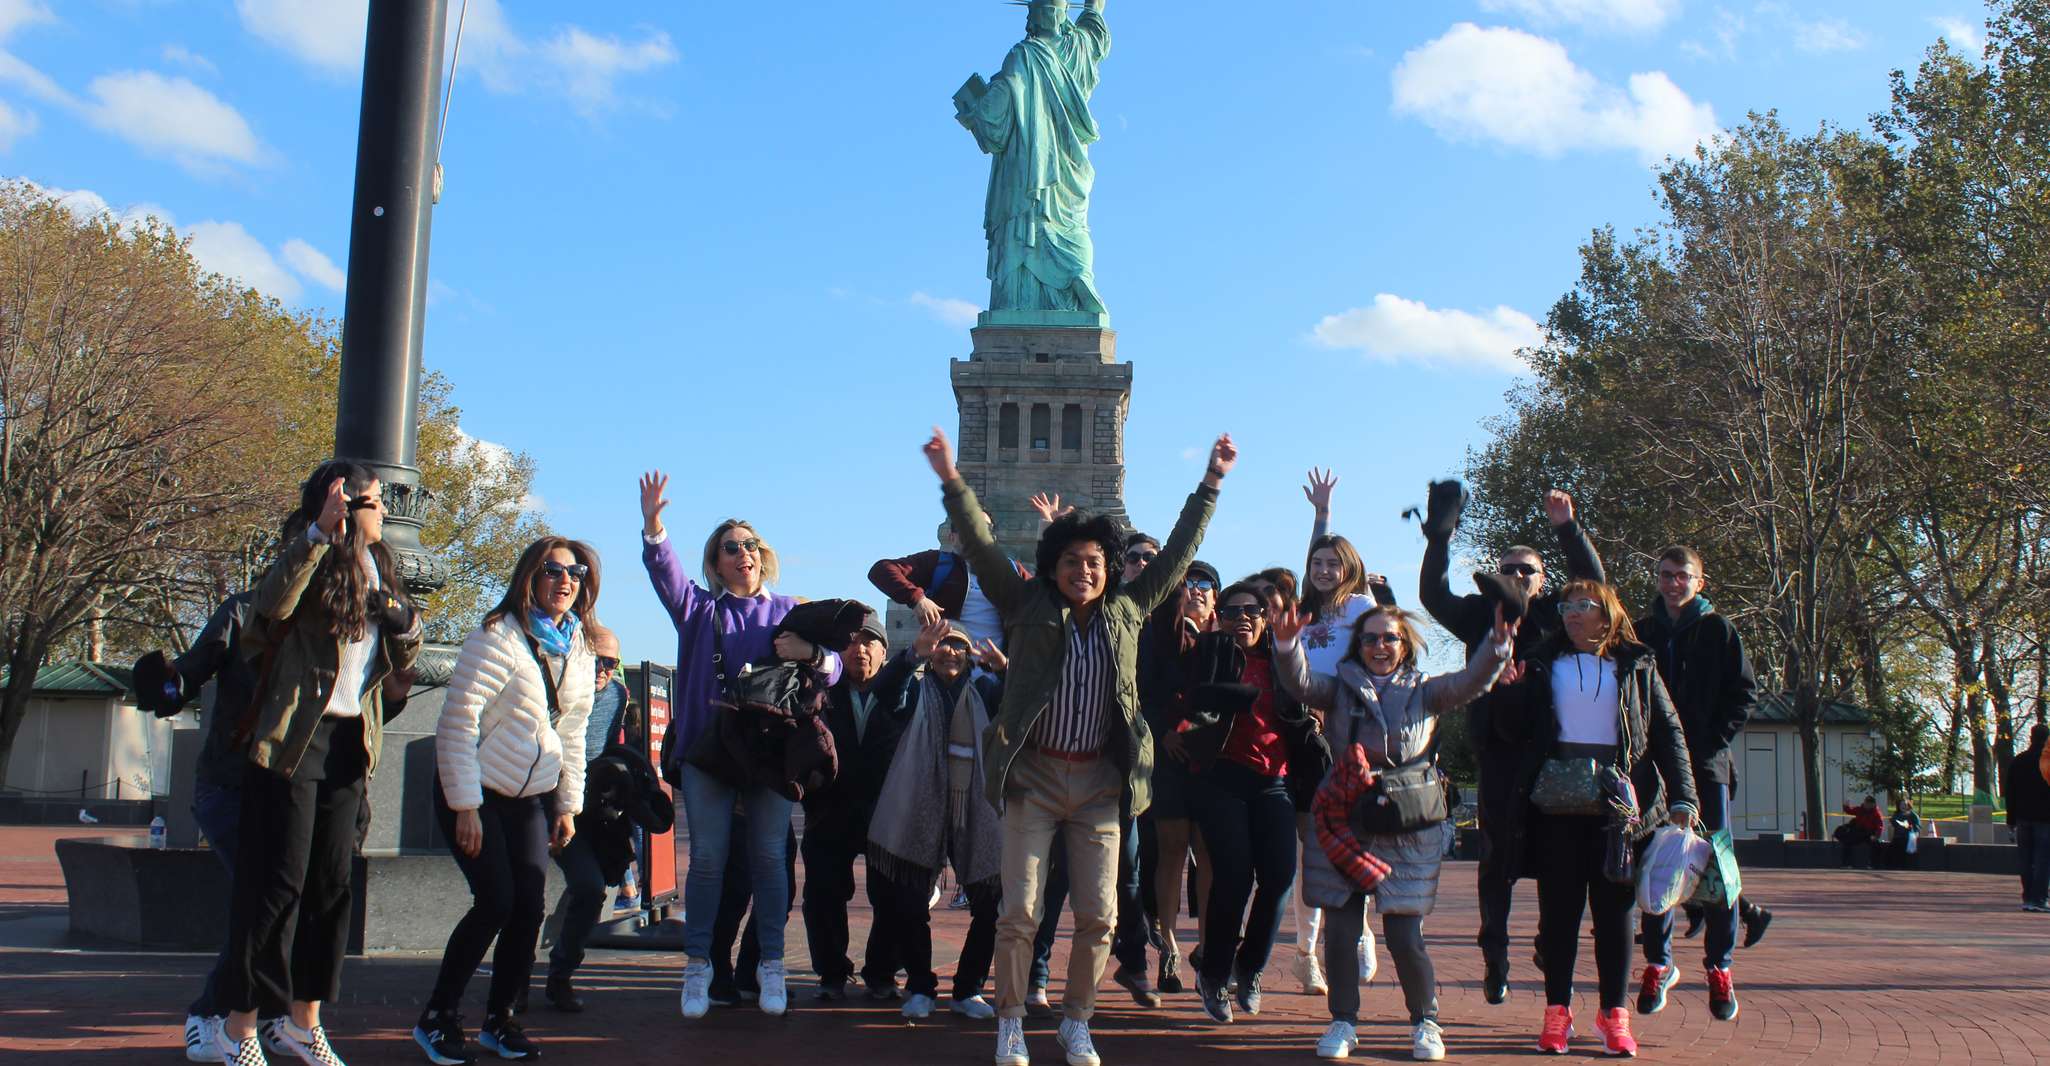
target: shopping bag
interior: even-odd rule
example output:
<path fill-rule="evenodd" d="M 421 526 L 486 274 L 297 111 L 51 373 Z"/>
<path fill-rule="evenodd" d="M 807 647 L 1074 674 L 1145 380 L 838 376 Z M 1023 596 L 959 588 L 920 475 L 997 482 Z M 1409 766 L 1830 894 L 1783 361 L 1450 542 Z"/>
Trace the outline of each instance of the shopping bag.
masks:
<path fill-rule="evenodd" d="M 1706 838 L 1711 851 L 1711 859 L 1691 897 L 1691 901 L 1717 907 L 1734 907 L 1742 891 L 1741 875 L 1735 853 L 1733 836 L 1727 828 L 1713 832 Z"/>
<path fill-rule="evenodd" d="M 1645 914 L 1656 915 L 1663 914 L 1693 897 L 1705 873 L 1714 860 L 1714 849 L 1708 840 L 1691 831 L 1667 824 L 1655 830 L 1640 862 L 1637 889 L 1638 905 Z"/>

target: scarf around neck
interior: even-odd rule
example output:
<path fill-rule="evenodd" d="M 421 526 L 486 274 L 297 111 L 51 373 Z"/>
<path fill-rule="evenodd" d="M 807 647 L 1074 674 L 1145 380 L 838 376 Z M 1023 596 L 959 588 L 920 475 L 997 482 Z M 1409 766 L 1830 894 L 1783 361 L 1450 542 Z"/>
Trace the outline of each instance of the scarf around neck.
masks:
<path fill-rule="evenodd" d="M 539 611 L 530 610 L 528 619 L 527 632 L 539 645 L 544 652 L 557 656 L 568 656 L 580 620 L 574 612 L 568 613 L 559 625 Z"/>
<path fill-rule="evenodd" d="M 928 673 L 919 683 L 918 706 L 906 728 L 886 776 L 870 826 L 867 856 L 876 869 L 893 881 L 905 884 L 930 884 L 942 866 L 951 863 L 961 887 L 995 884 L 1002 868 L 1002 822 L 978 786 L 956 798 L 950 788 L 950 736 L 954 715 L 969 715 L 973 747 L 973 783 L 983 781 L 984 747 L 981 738 L 990 721 L 987 708 L 972 679 L 964 677 L 955 695 L 937 677 Z"/>

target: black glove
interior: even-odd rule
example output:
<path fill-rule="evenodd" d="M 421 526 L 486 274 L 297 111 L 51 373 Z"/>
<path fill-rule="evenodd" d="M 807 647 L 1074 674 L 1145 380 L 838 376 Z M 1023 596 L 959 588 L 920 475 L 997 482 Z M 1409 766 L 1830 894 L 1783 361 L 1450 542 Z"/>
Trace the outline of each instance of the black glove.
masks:
<path fill-rule="evenodd" d="M 416 611 L 401 598 L 387 590 L 381 589 L 372 593 L 373 609 L 373 620 L 390 636 L 400 636 L 410 631 L 416 618 Z"/>
<path fill-rule="evenodd" d="M 1484 571 L 1474 573 L 1474 582 L 1488 603 L 1501 607 L 1504 621 L 1514 623 L 1524 618 L 1528 611 L 1528 597 L 1520 580 L 1505 574 Z"/>
<path fill-rule="evenodd" d="M 1426 517 L 1422 528 L 1427 537 L 1433 539 L 1449 539 L 1459 526 L 1465 508 L 1471 496 L 1457 479 L 1431 482 L 1428 491 Z"/>
<path fill-rule="evenodd" d="M 1200 638 L 1191 653 L 1191 683 L 1187 697 L 1189 718 L 1201 724 L 1226 721 L 1251 708 L 1258 694 L 1258 688 L 1240 682 L 1245 665 L 1245 654 L 1227 634 L 1211 633 Z"/>
<path fill-rule="evenodd" d="M 162 650 L 150 652 L 137 660 L 133 667 L 132 682 L 138 708 L 161 718 L 168 718 L 178 713 L 186 699 L 182 686 L 182 678 Z"/>

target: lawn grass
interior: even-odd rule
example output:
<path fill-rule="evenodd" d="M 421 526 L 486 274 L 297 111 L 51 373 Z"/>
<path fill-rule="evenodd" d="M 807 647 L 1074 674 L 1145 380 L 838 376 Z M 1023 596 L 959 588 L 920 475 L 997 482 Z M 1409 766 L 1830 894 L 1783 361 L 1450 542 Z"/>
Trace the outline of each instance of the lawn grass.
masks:
<path fill-rule="evenodd" d="M 1965 820 L 1970 815 L 1971 796 L 1963 794 L 1931 794 L 1916 798 L 1916 810 L 1924 819 Z M 2005 822 L 2004 804 L 1995 796 L 1994 821 Z"/>

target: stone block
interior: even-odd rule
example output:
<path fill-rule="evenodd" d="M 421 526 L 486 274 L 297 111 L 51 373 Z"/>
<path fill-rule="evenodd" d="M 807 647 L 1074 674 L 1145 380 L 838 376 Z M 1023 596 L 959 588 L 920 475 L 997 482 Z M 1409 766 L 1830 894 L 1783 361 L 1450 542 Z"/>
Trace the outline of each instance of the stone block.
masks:
<path fill-rule="evenodd" d="M 98 941 L 164 951 L 217 951 L 225 938 L 230 879 L 218 856 L 209 849 L 185 848 L 150 849 L 146 835 L 61 839 L 54 846 L 65 881 L 71 932 Z"/>

